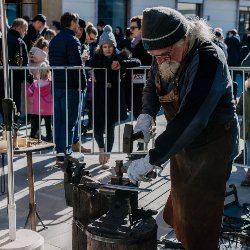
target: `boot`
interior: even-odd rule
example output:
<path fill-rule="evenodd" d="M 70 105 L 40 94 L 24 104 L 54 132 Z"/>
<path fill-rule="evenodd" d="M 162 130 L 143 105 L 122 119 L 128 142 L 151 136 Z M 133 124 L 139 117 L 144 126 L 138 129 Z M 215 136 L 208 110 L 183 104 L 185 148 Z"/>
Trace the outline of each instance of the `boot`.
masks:
<path fill-rule="evenodd" d="M 110 158 L 110 154 L 104 153 L 104 151 L 105 153 L 104 148 L 100 148 L 99 151 L 100 151 L 99 158 L 99 162 L 101 166 L 102 164 L 102 169 L 108 169 L 109 167 L 109 165 L 107 164 Z"/>
<path fill-rule="evenodd" d="M 250 186 L 250 171 L 249 169 L 246 173 L 245 179 L 241 182 L 241 186 Z"/>
<path fill-rule="evenodd" d="M 91 153 L 91 149 L 84 148 L 83 145 L 82 146 L 79 140 L 78 142 L 77 142 L 73 144 L 72 145 L 72 151 L 75 152 L 87 153 Z"/>

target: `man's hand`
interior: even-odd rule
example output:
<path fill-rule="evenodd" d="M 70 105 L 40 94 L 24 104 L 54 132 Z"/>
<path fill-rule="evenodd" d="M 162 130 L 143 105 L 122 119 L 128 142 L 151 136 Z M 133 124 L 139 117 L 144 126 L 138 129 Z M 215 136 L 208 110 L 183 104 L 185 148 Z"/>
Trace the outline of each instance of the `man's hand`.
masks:
<path fill-rule="evenodd" d="M 131 162 L 131 163 L 127 171 L 128 176 L 130 180 L 132 183 L 136 183 L 137 181 L 141 181 L 147 174 L 148 173 L 153 170 L 155 166 L 151 165 L 149 162 L 149 157 L 148 153 L 145 157 Z"/>
<path fill-rule="evenodd" d="M 140 114 L 138 118 L 137 117 L 137 122 L 134 129 L 134 133 L 141 132 L 139 131 L 143 132 L 144 140 L 145 143 L 148 143 L 150 140 L 150 133 L 153 123 L 153 119 L 150 115 L 146 114 Z"/>

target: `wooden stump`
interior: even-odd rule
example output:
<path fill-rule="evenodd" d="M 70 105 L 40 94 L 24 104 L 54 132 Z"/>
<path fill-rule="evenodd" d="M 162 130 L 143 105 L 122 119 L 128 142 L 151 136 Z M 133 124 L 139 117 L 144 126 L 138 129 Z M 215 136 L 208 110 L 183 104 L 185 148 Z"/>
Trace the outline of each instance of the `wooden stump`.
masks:
<path fill-rule="evenodd" d="M 98 228 L 95 233 L 92 229 L 87 231 L 87 250 L 146 250 L 157 250 L 157 224 L 153 218 L 149 218 L 142 221 L 136 225 L 131 229 L 131 232 L 125 235 L 119 234 L 119 232 L 114 232 L 114 234 L 100 234 Z M 100 222 L 100 229 L 102 226 Z"/>
<path fill-rule="evenodd" d="M 87 250 L 87 237 L 84 229 L 83 231 L 76 225 L 78 221 L 85 229 L 90 222 L 106 213 L 108 210 L 108 201 L 106 197 L 102 194 L 98 193 L 96 190 L 88 188 L 84 186 L 73 186 L 73 212 L 72 235 L 72 250 Z"/>

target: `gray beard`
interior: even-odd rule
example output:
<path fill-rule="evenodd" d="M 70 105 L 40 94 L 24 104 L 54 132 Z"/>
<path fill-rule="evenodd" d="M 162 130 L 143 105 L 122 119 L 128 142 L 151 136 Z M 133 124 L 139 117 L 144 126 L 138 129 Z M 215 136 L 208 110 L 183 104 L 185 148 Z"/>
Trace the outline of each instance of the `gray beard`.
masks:
<path fill-rule="evenodd" d="M 159 73 L 163 81 L 169 82 L 173 79 L 177 72 L 180 66 L 180 63 L 173 61 L 169 62 L 164 62 L 158 66 L 159 68 Z"/>

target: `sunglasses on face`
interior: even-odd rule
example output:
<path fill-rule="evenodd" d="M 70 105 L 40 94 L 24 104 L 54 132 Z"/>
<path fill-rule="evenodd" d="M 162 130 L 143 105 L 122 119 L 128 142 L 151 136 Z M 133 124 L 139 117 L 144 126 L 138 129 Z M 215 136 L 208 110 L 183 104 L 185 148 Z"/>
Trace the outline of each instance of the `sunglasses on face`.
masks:
<path fill-rule="evenodd" d="M 135 29 L 140 27 L 136 26 L 130 26 L 130 30 L 135 30 Z"/>

